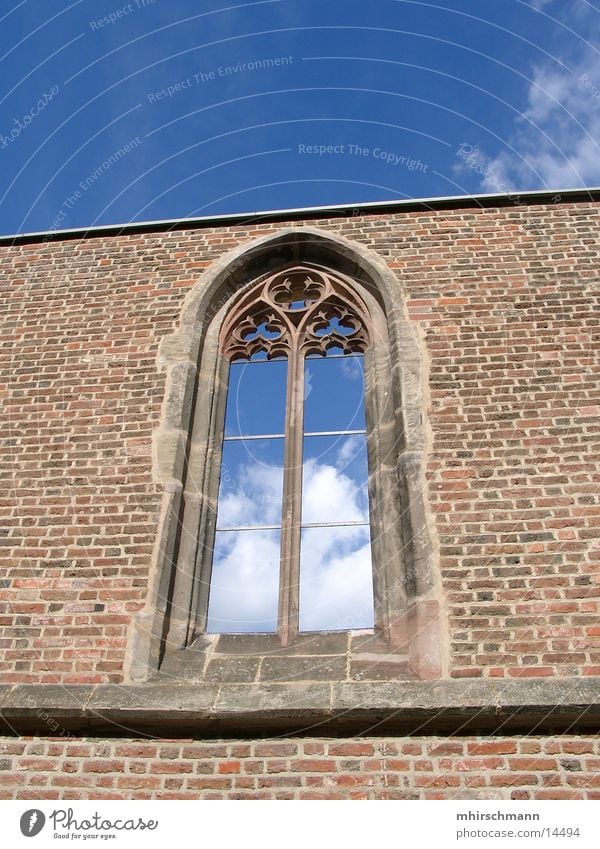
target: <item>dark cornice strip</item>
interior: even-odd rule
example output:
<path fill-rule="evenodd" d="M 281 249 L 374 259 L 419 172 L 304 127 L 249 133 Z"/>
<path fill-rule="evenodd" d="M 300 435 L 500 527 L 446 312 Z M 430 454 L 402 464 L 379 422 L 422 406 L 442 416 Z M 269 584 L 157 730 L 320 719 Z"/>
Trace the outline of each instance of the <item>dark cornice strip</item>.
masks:
<path fill-rule="evenodd" d="M 450 196 L 425 199 L 409 199 L 293 209 L 259 211 L 227 215 L 106 225 L 68 230 L 46 231 L 0 236 L 0 246 L 50 242 L 145 233 L 153 233 L 247 224 L 259 224 L 266 221 L 280 222 L 342 217 L 358 217 L 364 215 L 378 215 L 422 211 L 465 208 L 482 208 L 564 203 L 593 202 L 600 200 L 600 187 L 518 192 L 512 193 Z"/>

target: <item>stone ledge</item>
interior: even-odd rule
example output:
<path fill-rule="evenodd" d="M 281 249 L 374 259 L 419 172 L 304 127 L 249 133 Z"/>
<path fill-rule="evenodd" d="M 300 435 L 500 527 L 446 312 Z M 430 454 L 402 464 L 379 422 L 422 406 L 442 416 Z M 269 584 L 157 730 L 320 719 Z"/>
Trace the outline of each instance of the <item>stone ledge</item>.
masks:
<path fill-rule="evenodd" d="M 65 732 L 119 736 L 155 732 L 160 736 L 172 736 L 186 732 L 231 733 L 252 730 L 257 734 L 285 730 L 295 731 L 348 732 L 360 733 L 372 729 L 428 735 L 438 733 L 510 732 L 551 733 L 569 729 L 571 733 L 596 731 L 600 724 L 600 679 L 580 679 L 458 680 L 402 682 L 263 684 L 191 684 L 101 685 L 29 685 L 0 686 L 0 718 L 4 733 L 32 733 L 64 736 Z"/>

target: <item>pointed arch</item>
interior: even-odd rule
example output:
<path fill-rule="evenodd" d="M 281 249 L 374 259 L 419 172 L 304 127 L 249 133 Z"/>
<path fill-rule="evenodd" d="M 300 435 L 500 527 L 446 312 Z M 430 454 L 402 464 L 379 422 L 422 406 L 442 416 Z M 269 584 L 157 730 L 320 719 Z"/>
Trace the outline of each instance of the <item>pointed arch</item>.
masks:
<path fill-rule="evenodd" d="M 290 267 L 308 266 L 329 270 L 354 291 L 368 313 L 370 343 L 365 377 L 372 526 L 378 530 L 373 539 L 374 587 L 376 629 L 384 645 L 405 650 L 409 677 L 439 678 L 444 665 L 442 608 L 434 531 L 426 504 L 424 466 L 427 444 L 425 351 L 417 326 L 406 319 L 401 282 L 378 256 L 360 244 L 322 230 L 303 226 L 283 229 L 235 248 L 207 269 L 184 302 L 179 330 L 162 340 L 158 357 L 159 368 L 165 372 L 166 386 L 160 424 L 155 433 L 153 463 L 155 479 L 163 488 L 159 527 L 152 559 L 147 605 L 133 623 L 127 675 L 134 681 L 146 681 L 160 669 L 164 657 L 191 648 L 205 629 L 212 541 L 214 537 L 223 420 L 227 385 L 228 363 L 221 353 L 219 340 L 233 309 L 260 280 Z"/>

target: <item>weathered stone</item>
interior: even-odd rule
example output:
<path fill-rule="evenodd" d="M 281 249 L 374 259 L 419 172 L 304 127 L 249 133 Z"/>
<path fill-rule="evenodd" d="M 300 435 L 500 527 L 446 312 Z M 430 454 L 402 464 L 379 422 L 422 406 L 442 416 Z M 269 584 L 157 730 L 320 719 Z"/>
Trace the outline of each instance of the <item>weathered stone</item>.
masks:
<path fill-rule="evenodd" d="M 214 649 L 216 654 L 247 654 L 278 657 L 300 655 L 308 656 L 321 655 L 340 655 L 346 652 L 348 644 L 348 632 L 318 632 L 298 635 L 290 645 L 283 647 L 277 635 L 252 634 L 220 635 Z"/>
<path fill-rule="evenodd" d="M 215 635 L 214 652 L 218 655 L 245 655 L 260 656 L 280 653 L 282 650 L 281 641 L 276 634 L 227 634 Z"/>
<path fill-rule="evenodd" d="M 331 656 L 314 656 L 312 657 L 268 657 L 263 660 L 259 677 L 263 681 L 279 681 L 284 682 L 307 681 L 339 681 L 346 678 L 346 656 L 335 657 Z"/>
<path fill-rule="evenodd" d="M 248 686 L 224 685 L 220 690 L 216 705 L 217 714 L 229 714 L 232 718 L 246 713 L 263 718 L 270 713 L 276 718 L 298 715 L 329 715 L 331 703 L 331 689 L 329 685 L 322 684 L 298 683 L 285 685 L 267 684 Z"/>
<path fill-rule="evenodd" d="M 414 680 L 417 676 L 409 668 L 407 662 L 400 659 L 396 660 L 366 659 L 364 660 L 352 660 L 350 666 L 350 678 L 357 681 L 367 681 L 371 680 L 384 681 L 405 681 Z"/>
<path fill-rule="evenodd" d="M 255 657 L 228 657 L 224 658 L 217 658 L 209 662 L 204 673 L 204 680 L 211 682 L 229 682 L 246 683 L 254 681 L 257 677 L 260 659 Z"/>

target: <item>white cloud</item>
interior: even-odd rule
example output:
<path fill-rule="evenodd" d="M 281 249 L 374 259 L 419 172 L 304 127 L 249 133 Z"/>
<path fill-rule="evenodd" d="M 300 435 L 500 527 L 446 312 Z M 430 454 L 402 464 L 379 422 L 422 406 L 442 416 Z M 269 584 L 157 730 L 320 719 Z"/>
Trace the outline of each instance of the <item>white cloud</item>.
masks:
<path fill-rule="evenodd" d="M 350 380 L 364 381 L 364 368 L 362 355 L 353 355 L 351 356 L 344 356 L 340 361 L 342 374 L 346 378 Z"/>
<path fill-rule="evenodd" d="M 343 439 L 336 456 L 336 463 L 338 467 L 342 469 L 346 467 L 351 461 L 360 456 L 366 447 L 364 436 L 351 436 Z"/>
<path fill-rule="evenodd" d="M 360 503 L 360 497 L 362 490 L 357 488 L 356 482 L 333 466 L 326 464 L 321 464 L 316 460 L 309 460 L 305 465 L 305 470 L 303 500 L 303 523 L 347 521 L 360 521 L 365 519 L 365 512 L 364 505 Z"/>
<path fill-rule="evenodd" d="M 260 464 L 256 460 L 231 468 L 231 474 L 235 475 L 235 489 L 226 491 L 219 501 L 218 527 L 247 526 L 259 524 L 277 525 L 281 519 L 283 469 Z"/>
<path fill-rule="evenodd" d="M 218 532 L 216 542 L 210 593 L 208 617 L 208 631 L 213 632 L 253 632 L 276 631 L 279 582 L 280 548 L 280 535 L 278 531 L 264 531 L 256 530 L 243 532 Z"/>
<path fill-rule="evenodd" d="M 369 528 L 364 526 L 351 526 L 340 528 L 312 528 L 303 533 L 302 548 L 300 614 L 300 630 L 341 630 L 373 627 L 373 588 Z"/>
<path fill-rule="evenodd" d="M 532 80 L 527 93 L 527 106 L 523 114 L 516 122 L 507 140 L 507 149 L 492 157 L 475 147 L 464 144 L 455 171 L 461 174 L 474 173 L 479 176 L 482 189 L 491 192 L 508 192 L 520 189 L 548 188 L 553 189 L 598 185 L 600 180 L 600 54 L 590 49 L 572 71 L 547 63 L 534 67 Z"/>
<path fill-rule="evenodd" d="M 306 529 L 303 533 L 301 564 L 301 626 L 303 630 L 337 630 L 370 627 L 373 616 L 373 596 L 369 528 L 364 525 Z M 256 632 L 276 630 L 280 559 L 280 531 L 252 530 L 239 532 L 223 531 L 217 533 L 209 607 L 209 632 Z M 366 521 L 367 493 L 349 475 L 329 464 L 312 459 L 304 463 L 304 522 L 349 521 Z M 280 521 L 282 478 L 282 470 L 249 464 L 236 468 L 236 482 L 239 486 L 223 498 L 220 505 L 220 524 L 276 524 Z M 350 461 L 359 443 L 350 437 L 340 445 L 337 461 L 343 453 Z"/>

